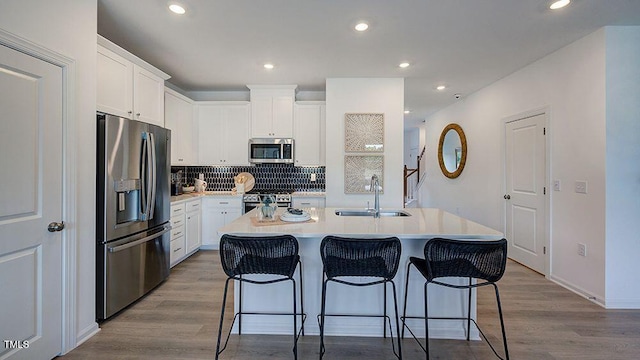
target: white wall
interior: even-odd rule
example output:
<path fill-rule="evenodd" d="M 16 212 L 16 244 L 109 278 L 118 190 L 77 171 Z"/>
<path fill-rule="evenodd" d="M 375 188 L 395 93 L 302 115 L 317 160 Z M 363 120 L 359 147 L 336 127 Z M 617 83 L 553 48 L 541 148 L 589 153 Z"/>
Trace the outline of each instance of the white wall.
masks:
<path fill-rule="evenodd" d="M 551 277 L 569 287 L 603 302 L 605 290 L 605 91 L 605 31 L 602 29 L 567 46 L 438 112 L 426 120 L 427 166 L 427 177 L 421 196 L 423 207 L 439 207 L 504 232 L 504 119 L 525 112 L 546 107 L 550 110 L 548 136 L 551 151 L 549 168 L 551 179 L 559 179 L 562 183 L 562 191 L 549 193 L 551 201 Z M 468 143 L 468 155 L 465 169 L 458 179 L 449 179 L 443 176 L 438 168 L 437 153 L 438 136 L 447 123 L 459 123 L 465 132 Z M 588 194 L 578 194 L 572 191 L 576 180 L 588 180 Z M 577 242 L 587 244 L 587 258 L 577 255 Z"/>
<path fill-rule="evenodd" d="M 402 208 L 403 200 L 403 166 L 404 148 L 403 143 L 404 79 L 398 78 L 331 78 L 326 80 L 326 205 L 330 207 L 366 207 L 368 200 L 373 207 L 373 194 L 344 194 L 344 119 L 345 113 L 384 113 L 384 194 L 380 194 L 380 207 Z"/>
<path fill-rule="evenodd" d="M 77 167 L 76 222 L 64 219 L 68 223 L 66 231 L 75 231 L 77 243 L 77 288 L 76 339 L 80 340 L 97 329 L 95 321 L 95 162 L 96 106 L 96 56 L 97 0 L 58 0 L 50 3 L 39 0 L 1 0 L 0 5 L 0 28 L 6 31 L 66 56 L 75 60 L 76 74 L 72 84 L 75 97 L 72 101 L 71 119 L 79 136 L 72 140 L 77 152 L 76 169 Z"/>
<path fill-rule="evenodd" d="M 608 27 L 606 31 L 606 70 L 607 84 L 606 88 L 607 104 L 606 114 L 607 118 L 606 131 L 606 170 L 607 174 L 606 191 L 606 297 L 607 307 L 616 308 L 640 307 L 640 286 L 632 285 L 638 283 L 637 277 L 640 272 L 640 262 L 638 258 L 640 251 L 640 98 L 640 27 Z"/>

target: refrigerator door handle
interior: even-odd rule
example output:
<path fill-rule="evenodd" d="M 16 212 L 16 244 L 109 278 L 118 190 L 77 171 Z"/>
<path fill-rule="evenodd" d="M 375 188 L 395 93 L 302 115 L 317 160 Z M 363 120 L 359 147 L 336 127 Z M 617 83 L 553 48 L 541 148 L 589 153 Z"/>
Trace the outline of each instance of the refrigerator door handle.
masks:
<path fill-rule="evenodd" d="M 141 165 L 142 189 L 142 199 L 141 220 L 146 221 L 150 219 L 152 204 L 153 199 L 152 199 L 154 171 L 153 158 L 154 153 L 152 143 L 152 135 L 148 132 L 142 132 L 143 142 L 143 149 Z"/>
<path fill-rule="evenodd" d="M 118 252 L 138 245 L 148 241 L 156 238 L 170 231 L 172 226 L 167 225 L 162 230 L 151 235 L 145 237 L 141 239 L 134 241 L 121 245 L 113 247 L 109 247 L 108 250 L 111 253 Z"/>
<path fill-rule="evenodd" d="M 150 173 L 150 182 L 149 186 L 150 190 L 150 198 L 148 210 L 148 218 L 149 220 L 154 218 L 154 213 L 156 198 L 157 183 L 156 166 L 155 138 L 155 135 L 152 133 L 148 133 L 150 142 L 150 150 L 149 155 L 150 161 L 149 165 Z"/>
<path fill-rule="evenodd" d="M 147 221 L 148 201 L 148 180 L 146 175 L 147 171 L 148 145 L 147 133 L 143 131 L 142 136 L 142 151 L 140 163 L 141 188 L 140 221 Z"/>

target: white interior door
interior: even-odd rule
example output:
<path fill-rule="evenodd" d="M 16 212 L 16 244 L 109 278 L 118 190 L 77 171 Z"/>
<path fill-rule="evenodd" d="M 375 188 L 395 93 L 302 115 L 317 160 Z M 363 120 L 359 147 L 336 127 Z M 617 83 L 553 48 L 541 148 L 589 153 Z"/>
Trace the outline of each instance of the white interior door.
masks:
<path fill-rule="evenodd" d="M 509 244 L 509 257 L 541 273 L 546 274 L 546 260 L 547 238 L 545 233 L 546 211 L 546 196 L 545 181 L 546 177 L 545 114 L 540 114 L 506 123 L 506 146 L 505 150 L 506 164 L 506 192 L 504 196 L 506 204 L 506 234 Z"/>
<path fill-rule="evenodd" d="M 0 359 L 51 359 L 62 351 L 62 237 L 59 231 L 48 232 L 48 224 L 62 221 L 62 69 L 43 61 L 4 46 L 0 45 L 0 145 L 0 231 L 0 323 L 0 340 L 5 342 L 0 347 Z"/>

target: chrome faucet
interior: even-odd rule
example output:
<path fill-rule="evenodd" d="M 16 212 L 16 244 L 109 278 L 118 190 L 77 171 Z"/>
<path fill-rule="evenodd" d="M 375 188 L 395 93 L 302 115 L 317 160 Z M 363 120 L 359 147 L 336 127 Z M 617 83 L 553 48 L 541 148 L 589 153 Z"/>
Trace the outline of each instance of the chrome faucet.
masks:
<path fill-rule="evenodd" d="M 374 218 L 379 218 L 380 216 L 379 190 L 380 186 L 379 185 L 379 181 L 378 177 L 375 173 L 371 178 L 370 191 L 374 191 L 374 205 L 373 214 Z"/>

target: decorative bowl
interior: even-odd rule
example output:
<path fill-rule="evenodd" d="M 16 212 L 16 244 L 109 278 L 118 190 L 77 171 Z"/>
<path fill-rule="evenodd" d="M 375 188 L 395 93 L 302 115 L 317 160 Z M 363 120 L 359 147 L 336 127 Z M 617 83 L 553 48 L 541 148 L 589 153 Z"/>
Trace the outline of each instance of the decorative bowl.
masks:
<path fill-rule="evenodd" d="M 184 187 L 183 185 L 182 189 L 184 193 L 189 193 L 194 191 L 195 187 L 194 186 L 190 186 Z"/>

